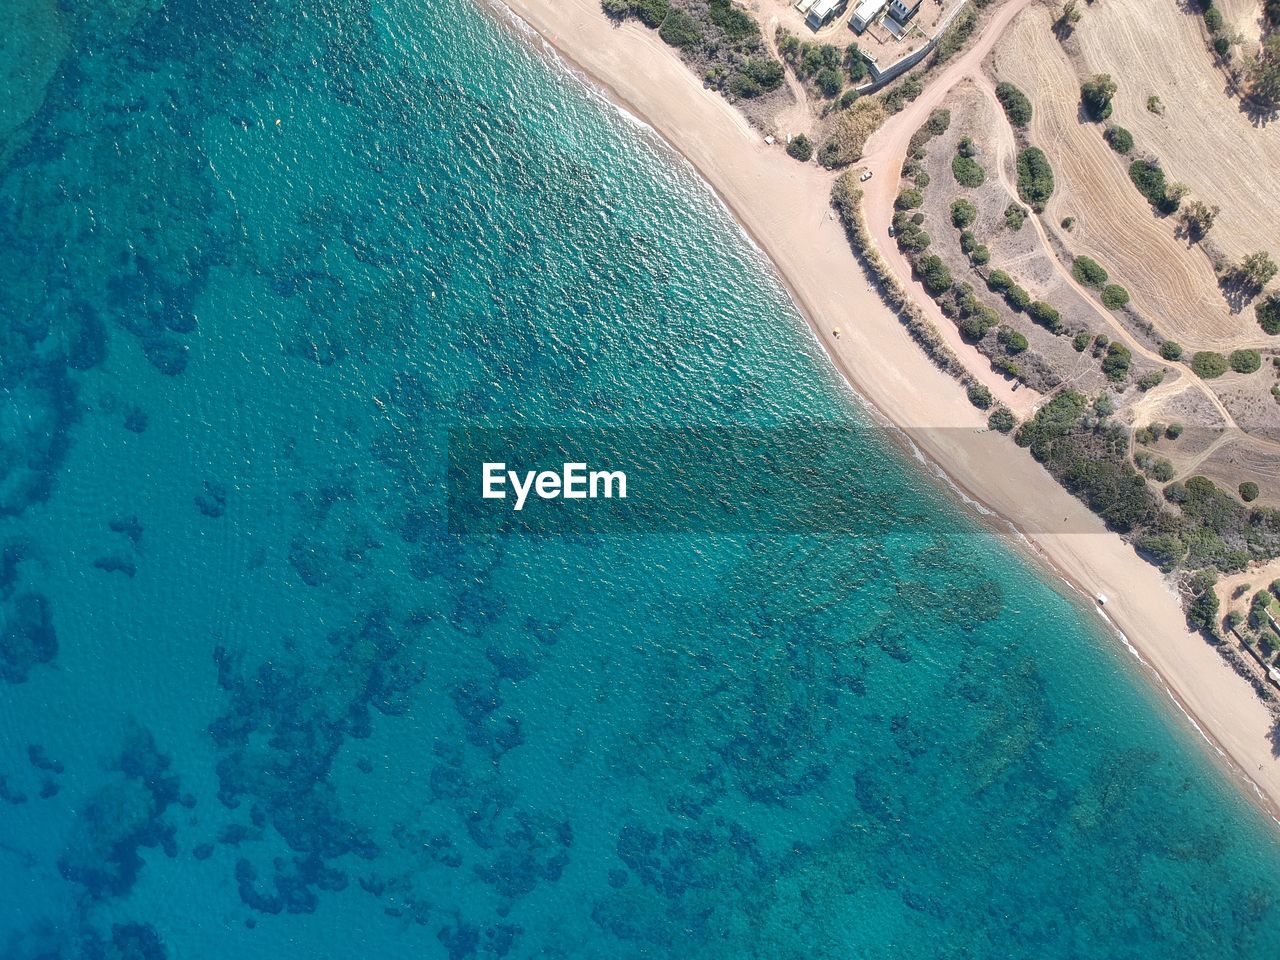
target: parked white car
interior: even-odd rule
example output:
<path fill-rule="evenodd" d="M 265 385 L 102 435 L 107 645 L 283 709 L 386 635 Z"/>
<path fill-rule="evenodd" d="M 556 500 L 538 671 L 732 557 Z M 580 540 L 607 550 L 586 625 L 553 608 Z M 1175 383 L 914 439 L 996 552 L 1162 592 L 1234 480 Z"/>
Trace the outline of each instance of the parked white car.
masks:
<path fill-rule="evenodd" d="M 871 170 L 866 170 L 861 174 L 859 178 L 860 182 L 864 182 L 868 180 L 872 177 L 873 173 Z"/>

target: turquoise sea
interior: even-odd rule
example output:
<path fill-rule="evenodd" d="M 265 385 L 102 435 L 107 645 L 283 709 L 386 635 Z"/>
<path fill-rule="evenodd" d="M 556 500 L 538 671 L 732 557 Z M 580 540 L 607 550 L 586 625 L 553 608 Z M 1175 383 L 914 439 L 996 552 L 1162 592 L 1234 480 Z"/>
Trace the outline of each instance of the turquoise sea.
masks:
<path fill-rule="evenodd" d="M 1280 847 L 1274 826 L 1246 802 L 1114 636 L 978 524 L 866 417 L 816 347 L 772 272 L 686 165 L 527 42 L 465 0 L 120 0 L 9 0 L 0 19 L 0 955 L 7 960 L 462 958 L 1273 958 L 1280 954 Z M 481 535 L 449 528 L 444 487 L 448 432 L 459 424 L 790 430 L 797 421 L 857 427 L 846 456 L 864 496 L 829 532 L 625 532 L 604 536 Z"/>

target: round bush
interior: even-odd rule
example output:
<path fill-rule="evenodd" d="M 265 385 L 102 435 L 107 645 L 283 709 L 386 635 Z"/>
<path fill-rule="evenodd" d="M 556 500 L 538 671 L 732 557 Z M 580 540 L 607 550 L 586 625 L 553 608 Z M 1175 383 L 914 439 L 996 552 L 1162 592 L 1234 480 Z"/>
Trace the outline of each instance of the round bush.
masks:
<path fill-rule="evenodd" d="M 1015 425 L 1015 420 L 1013 415 L 1006 407 L 999 407 L 989 415 L 988 424 L 989 428 L 1005 434 L 1009 433 Z"/>
<path fill-rule="evenodd" d="M 1247 481 L 1240 484 L 1238 488 L 1239 495 L 1244 502 L 1248 503 L 1254 501 L 1259 495 L 1259 488 L 1257 484 L 1251 481 Z"/>
<path fill-rule="evenodd" d="M 984 410 L 990 407 L 993 399 L 990 391 L 986 386 L 974 383 L 968 387 L 967 393 L 969 401 L 976 407 Z"/>
<path fill-rule="evenodd" d="M 959 229 L 965 229 L 973 223 L 977 215 L 977 210 L 974 204 L 968 200 L 962 198 L 954 201 L 951 206 L 951 216 L 953 225 Z"/>
<path fill-rule="evenodd" d="M 1168 340 L 1163 342 L 1160 348 L 1160 354 L 1164 360 L 1177 361 L 1183 355 L 1183 349 L 1181 345 L 1175 341 Z"/>
<path fill-rule="evenodd" d="M 1117 153 L 1128 154 L 1133 149 L 1134 143 L 1133 136 L 1127 129 L 1117 126 L 1109 126 L 1104 133 L 1105 140 Z"/>
<path fill-rule="evenodd" d="M 980 186 L 985 181 L 985 175 L 981 166 L 973 158 L 958 153 L 952 160 L 952 170 L 954 178 L 960 185 L 971 188 Z"/>
<path fill-rule="evenodd" d="M 1232 352 L 1229 359 L 1230 366 L 1233 371 L 1244 374 L 1256 372 L 1261 367 L 1261 356 L 1258 350 L 1242 349 Z"/>
<path fill-rule="evenodd" d="M 1200 377 L 1206 379 L 1216 378 L 1224 374 L 1229 367 L 1227 359 L 1218 353 L 1210 351 L 1200 351 L 1193 356 L 1191 363 L 1192 370 Z"/>
<path fill-rule="evenodd" d="M 786 148 L 788 154 L 795 159 L 802 162 L 807 162 L 813 157 L 814 149 L 812 143 L 806 135 L 802 133 L 792 138 Z"/>
<path fill-rule="evenodd" d="M 1101 298 L 1103 305 L 1112 310 L 1122 309 L 1130 300 L 1130 296 L 1123 286 L 1116 284 L 1108 284 L 1102 289 Z"/>

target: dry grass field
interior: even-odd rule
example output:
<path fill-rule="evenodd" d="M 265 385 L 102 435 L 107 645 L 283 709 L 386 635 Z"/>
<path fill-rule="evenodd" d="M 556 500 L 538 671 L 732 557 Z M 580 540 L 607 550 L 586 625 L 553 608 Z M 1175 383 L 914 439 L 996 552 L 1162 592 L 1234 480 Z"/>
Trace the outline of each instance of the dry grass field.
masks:
<path fill-rule="evenodd" d="M 1171 0 L 1110 0 L 1091 6 L 1072 38 L 1078 47 L 1077 66 L 1082 74 L 1111 73 L 1119 84 L 1112 121 L 1131 130 L 1139 149 L 1158 155 L 1170 180 L 1188 184 L 1194 196 L 1221 207 L 1221 214 L 1209 238 L 1232 259 L 1262 248 L 1280 260 L 1280 122 L 1254 121 L 1226 91 L 1223 76 L 1206 47 L 1201 19 Z M 1246 37 L 1258 37 L 1257 11 L 1242 15 L 1254 25 L 1239 27 Z M 1159 96 L 1165 111 L 1160 116 L 1145 108 L 1150 95 Z M 1223 13 L 1237 17 L 1240 5 Z"/>
<path fill-rule="evenodd" d="M 1127 161 L 1104 142 L 1101 125 L 1081 122 L 1079 114 L 1080 73 L 1051 31 L 1052 15 L 1047 7 L 1031 6 L 1016 21 L 993 53 L 993 69 L 997 79 L 1012 81 L 1031 97 L 1035 110 L 1029 137 L 1047 153 L 1054 168 L 1056 187 L 1043 218 L 1046 228 L 1057 231 L 1063 218 L 1075 217 L 1074 230 L 1062 240 L 1073 250 L 1096 258 L 1132 295 L 1134 308 L 1148 319 L 1162 335 L 1196 349 L 1224 349 L 1246 342 L 1260 345 L 1264 339 L 1249 310 L 1233 316 L 1219 290 L 1211 262 L 1203 252 L 1175 235 L 1175 220 L 1158 217 L 1129 179 Z M 1113 121 L 1133 130 L 1140 152 L 1149 142 L 1145 130 L 1163 120 L 1146 110 L 1146 97 L 1155 90 L 1142 81 L 1134 82 L 1117 66 L 1113 68 L 1120 84 Z M 1090 7 L 1076 36 L 1083 35 L 1086 22 L 1102 13 L 1103 5 Z M 1151 118 L 1143 127 L 1129 117 L 1137 110 Z M 1226 233 L 1225 218 L 1209 235 L 1216 240 Z M 1235 109 L 1219 91 L 1217 97 L 1219 110 Z M 1196 190 L 1194 194 L 1224 205 L 1221 200 Z M 1208 55 L 1196 48 L 1196 54 L 1207 63 Z M 1182 179 L 1181 173 L 1171 170 L 1172 179 Z M 1166 71 L 1176 80 L 1181 71 Z"/>

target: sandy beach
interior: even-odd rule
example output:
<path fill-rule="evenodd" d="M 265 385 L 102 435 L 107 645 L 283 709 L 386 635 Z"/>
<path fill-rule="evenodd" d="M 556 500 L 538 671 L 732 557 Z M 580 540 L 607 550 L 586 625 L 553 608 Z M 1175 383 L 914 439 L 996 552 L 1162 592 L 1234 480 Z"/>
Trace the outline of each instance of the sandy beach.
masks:
<path fill-rule="evenodd" d="M 724 99 L 705 89 L 655 33 L 633 23 L 616 28 L 601 12 L 598 0 L 505 0 L 512 11 L 617 103 L 650 125 L 694 165 L 774 264 L 822 345 L 855 390 L 914 443 L 960 490 L 1022 533 L 1027 556 L 1076 588 L 1086 599 L 1106 595 L 1105 615 L 1186 715 L 1240 785 L 1275 817 L 1280 815 L 1280 761 L 1271 755 L 1271 714 L 1250 688 L 1205 641 L 1187 630 L 1176 595 L 1163 577 L 1006 437 L 985 429 L 985 416 L 970 405 L 961 387 L 928 360 L 870 285 L 828 203 L 834 175 L 813 164 L 800 165 L 769 144 Z M 960 57 L 927 77 L 925 93 L 872 138 L 866 164 L 875 174 L 867 186 L 893 194 L 907 138 L 941 100 L 951 83 L 976 68 L 1000 31 L 1029 0 L 1013 0 L 989 14 L 980 33 Z M 1021 414 L 1036 397 L 1028 390 L 1012 392 L 983 359 L 974 372 Z M 952 323 L 937 323 L 962 359 L 969 359 Z M 891 243 L 881 249 L 895 271 L 904 267 Z M 869 203 L 868 218 L 874 237 L 884 233 Z M 935 317 L 937 306 L 922 298 L 922 305 Z"/>

